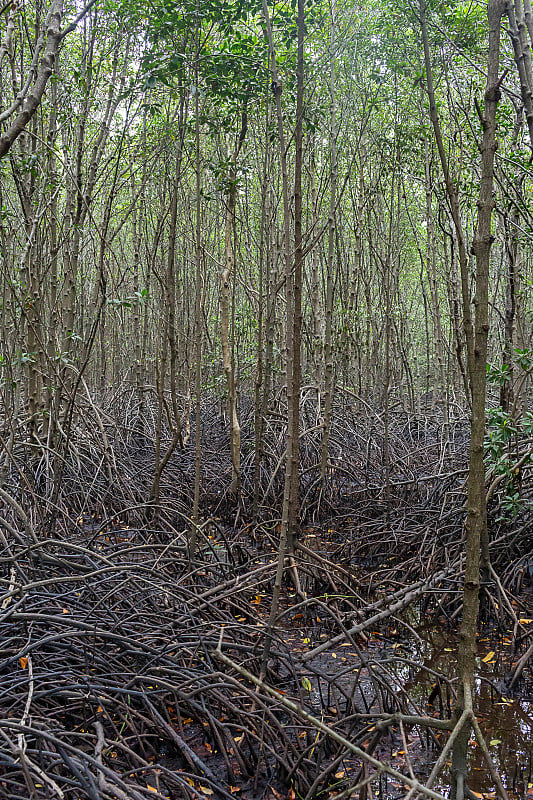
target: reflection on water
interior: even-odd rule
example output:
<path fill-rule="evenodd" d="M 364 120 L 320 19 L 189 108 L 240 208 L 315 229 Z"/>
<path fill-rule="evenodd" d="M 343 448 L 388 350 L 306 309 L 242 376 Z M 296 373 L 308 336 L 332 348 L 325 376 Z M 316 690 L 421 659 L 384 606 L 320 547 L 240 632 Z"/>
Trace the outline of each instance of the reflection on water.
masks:
<path fill-rule="evenodd" d="M 502 637 L 496 640 L 481 636 L 478 649 L 478 680 L 476 684 L 476 714 L 490 750 L 492 758 L 505 786 L 513 797 L 524 799 L 533 782 L 533 697 L 530 686 L 523 687 L 525 694 L 506 695 L 503 678 L 511 670 L 512 658 L 510 654 L 511 637 Z M 411 660 L 453 679 L 456 673 L 456 635 L 436 629 L 434 625 L 421 625 L 417 611 L 411 610 L 407 621 L 414 628 L 419 639 L 412 636 L 402 641 L 402 655 L 406 655 L 405 663 L 396 658 L 394 670 L 406 691 L 422 705 L 430 698 L 436 709 L 446 712 L 446 706 L 449 701 L 445 686 L 440 686 L 422 669 L 415 670 L 407 661 Z M 495 788 L 476 741 L 472 739 L 470 788 L 486 797 L 490 797 Z"/>
<path fill-rule="evenodd" d="M 371 676 L 373 672 L 385 680 L 389 691 L 409 704 L 411 712 L 449 718 L 452 709 L 457 667 L 456 662 L 457 634 L 448 630 L 437 616 L 411 608 L 387 627 L 372 632 L 362 651 L 352 652 L 356 646 L 343 645 L 334 653 L 324 653 L 306 665 L 312 670 L 308 700 L 311 711 L 315 713 L 322 708 L 337 705 L 339 718 L 347 711 L 348 697 L 354 708 L 367 713 L 380 705 Z M 512 637 L 491 638 L 482 634 L 479 639 L 476 692 L 476 713 L 495 765 L 512 800 L 526 800 L 533 783 L 533 686 L 524 683 L 516 693 L 505 692 L 504 678 L 517 656 L 511 654 Z M 438 756 L 443 739 L 437 732 L 433 740 L 427 730 L 420 734 L 409 735 L 409 756 L 420 779 L 429 774 Z M 476 741 L 472 738 L 469 787 L 482 798 L 496 797 L 495 788 Z M 401 770 L 406 770 L 402 746 L 390 738 L 377 755 Z M 400 789 L 380 784 L 379 800 L 392 800 L 403 796 Z M 435 787 L 448 794 L 446 770 Z"/>

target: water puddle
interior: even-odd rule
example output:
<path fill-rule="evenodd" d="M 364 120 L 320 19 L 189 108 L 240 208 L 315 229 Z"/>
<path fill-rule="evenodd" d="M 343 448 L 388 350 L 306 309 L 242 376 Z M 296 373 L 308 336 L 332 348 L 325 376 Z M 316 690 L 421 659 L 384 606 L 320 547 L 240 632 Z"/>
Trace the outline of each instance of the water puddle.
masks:
<path fill-rule="evenodd" d="M 372 632 L 364 645 L 356 647 L 346 644 L 321 654 L 309 662 L 308 707 L 312 714 L 325 707 L 340 720 L 351 712 L 366 713 L 377 710 L 394 711 L 389 698 L 394 695 L 410 708 L 410 713 L 448 718 L 452 707 L 456 672 L 457 634 L 448 630 L 437 618 L 433 619 L 412 607 L 389 626 Z M 488 632 L 479 638 L 476 691 L 476 713 L 495 765 L 512 800 L 522 800 L 533 795 L 533 682 L 526 677 L 514 693 L 506 690 L 504 680 L 517 656 L 511 653 L 512 636 L 493 637 Z M 438 756 L 443 735 L 437 733 L 433 739 L 427 732 L 421 734 L 410 732 L 408 736 L 408 755 L 420 780 L 429 774 Z M 472 739 L 469 787 L 481 798 L 496 798 L 495 787 L 476 742 Z M 406 774 L 407 760 L 399 733 L 389 736 L 387 746 L 380 745 L 375 754 Z M 388 781 L 380 786 L 379 800 L 393 800 L 403 796 L 403 789 Z M 446 773 L 434 787 L 447 795 Z M 307 650 L 309 640 L 303 632 L 300 650 Z M 380 682 L 387 685 L 382 692 Z"/>

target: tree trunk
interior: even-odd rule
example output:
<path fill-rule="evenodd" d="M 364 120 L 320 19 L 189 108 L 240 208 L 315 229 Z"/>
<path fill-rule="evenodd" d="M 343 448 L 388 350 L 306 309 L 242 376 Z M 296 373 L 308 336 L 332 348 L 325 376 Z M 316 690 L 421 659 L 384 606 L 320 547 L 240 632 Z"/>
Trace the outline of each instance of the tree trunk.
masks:
<path fill-rule="evenodd" d="M 278 79 L 271 24 L 266 0 L 262 0 L 269 44 L 273 79 L 272 88 L 276 102 L 284 203 L 284 236 L 287 319 L 286 339 L 287 343 L 287 449 L 282 517 L 277 568 L 262 660 L 262 675 L 265 669 L 272 641 L 272 634 L 277 618 L 286 555 L 293 552 L 295 540 L 298 534 L 299 490 L 299 410 L 301 367 L 301 336 L 302 314 L 301 308 L 303 253 L 302 240 L 302 167 L 303 145 L 303 109 L 305 0 L 298 0 L 298 36 L 294 192 L 294 259 L 291 258 L 289 205 L 286 151 L 281 100 L 282 87 Z"/>
<path fill-rule="evenodd" d="M 333 309 L 334 265 L 336 233 L 337 175 L 337 137 L 335 91 L 335 70 L 336 62 L 334 50 L 336 31 L 336 4 L 334 0 L 331 7 L 330 38 L 331 47 L 329 84 L 330 98 L 330 198 L 328 221 L 328 242 L 326 284 L 324 346 L 324 358 L 325 362 L 324 377 L 324 407 L 320 467 L 320 478 L 323 485 L 325 481 L 329 454 L 329 441 L 331 424 L 334 374 L 332 339 Z"/>
<path fill-rule="evenodd" d="M 223 268 L 220 275 L 220 304 L 222 360 L 227 384 L 230 427 L 230 449 L 232 465 L 232 479 L 230 487 L 230 494 L 236 497 L 240 489 L 240 452 L 241 430 L 238 415 L 236 378 L 230 339 L 230 306 L 232 277 L 235 267 L 235 247 L 234 236 L 237 193 L 237 160 L 247 133 L 247 112 L 246 107 L 242 110 L 241 123 L 241 129 L 233 152 L 230 156 L 230 164 L 227 177 L 227 193 L 225 223 L 225 259 Z"/>
<path fill-rule="evenodd" d="M 465 531 L 465 577 L 463 591 L 463 611 L 458 652 L 459 687 L 454 713 L 457 722 L 466 710 L 472 708 L 472 694 L 474 683 L 480 580 L 480 553 L 482 542 L 487 545 L 488 539 L 486 506 L 484 452 L 487 346 L 489 328 L 488 299 L 490 252 L 492 243 L 491 223 L 494 204 L 493 196 L 494 157 L 496 149 L 496 111 L 500 93 L 498 77 L 501 21 L 505 8 L 505 0 L 488 0 L 489 41 L 485 106 L 482 118 L 483 134 L 481 149 L 481 176 L 477 222 L 472 248 L 476 263 L 475 278 L 474 319 L 471 314 L 464 232 L 460 221 L 458 195 L 448 167 L 434 95 L 424 1 L 420 0 L 420 13 L 430 111 L 458 242 L 463 294 L 463 323 L 467 345 L 469 386 L 472 401 L 471 420 L 471 434 Z M 471 731 L 470 721 L 466 720 L 454 743 L 452 759 L 452 800 L 464 800 L 466 785 L 468 743 Z"/>

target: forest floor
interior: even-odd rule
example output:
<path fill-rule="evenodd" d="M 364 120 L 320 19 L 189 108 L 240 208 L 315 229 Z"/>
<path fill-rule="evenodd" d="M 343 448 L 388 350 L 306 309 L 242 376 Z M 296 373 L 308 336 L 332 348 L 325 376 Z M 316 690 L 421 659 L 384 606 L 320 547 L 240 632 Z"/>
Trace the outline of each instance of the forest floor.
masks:
<path fill-rule="evenodd" d="M 184 570 L 174 542 L 162 543 L 144 531 L 79 519 L 79 535 L 63 542 L 50 540 L 19 561 L 20 570 L 32 576 L 22 592 L 6 593 L 2 609 L 2 682 L 0 732 L 4 740 L 0 777 L 0 797 L 217 797 L 237 795 L 247 800 L 340 797 L 366 774 L 363 763 L 262 691 L 258 692 L 237 672 L 217 663 L 216 652 L 221 635 L 223 653 L 258 675 L 270 602 L 275 553 L 268 545 L 247 563 L 231 564 L 227 552 L 244 554 L 250 548 L 249 533 L 243 529 L 238 538 L 218 522 L 207 535 L 208 549 L 193 576 Z M 378 731 L 378 723 L 397 712 L 449 719 L 454 691 L 458 574 L 455 568 L 437 580 L 399 580 L 391 560 L 332 566 L 345 546 L 347 531 L 316 526 L 304 538 L 298 567 L 307 598 L 298 597 L 289 581 L 282 595 L 282 611 L 265 678 L 281 698 L 286 697 L 398 772 L 425 780 L 438 756 L 444 734 L 392 722 Z M 527 574 L 519 594 L 510 599 L 517 623 L 503 626 L 492 609 L 482 627 L 479 641 L 477 713 L 494 761 L 512 800 L 532 795 L 533 677 L 529 663 L 514 690 L 505 683 L 524 650 L 532 629 L 533 588 Z M 476 797 L 497 797 L 491 777 L 473 745 L 470 786 Z M 407 786 L 383 773 L 366 796 L 392 800 L 406 796 Z M 445 795 L 447 786 L 442 778 L 433 787 Z"/>
<path fill-rule="evenodd" d="M 387 501 L 382 487 L 366 473 L 353 480 L 366 466 L 346 458 L 330 483 L 329 495 L 317 496 L 303 486 L 307 508 L 292 568 L 288 567 L 268 663 L 262 661 L 277 558 L 278 512 L 264 507 L 255 525 L 216 490 L 204 494 L 197 555 L 191 565 L 185 548 L 190 529 L 187 501 L 174 499 L 192 463 L 179 456 L 171 463 L 158 512 L 130 497 L 126 503 L 119 483 L 109 486 L 105 504 L 95 476 L 95 494 L 81 494 L 58 512 L 53 533 L 50 522 L 24 510 L 3 499 L 0 616 L 0 800 L 112 800 L 223 798 L 250 800 L 378 800 L 447 795 L 446 764 L 425 793 L 424 787 L 447 739 L 446 726 L 453 704 L 462 571 L 462 522 L 464 514 L 464 468 L 458 455 L 452 465 L 437 461 L 431 478 L 431 450 L 417 442 L 428 461 L 418 466 L 419 481 L 399 476 Z M 477 667 L 476 712 L 492 760 L 511 800 L 533 797 L 533 628 L 532 487 L 525 482 L 523 511 L 506 521 L 491 510 L 493 577 L 484 588 Z M 471 797 L 492 798 L 499 795 L 479 746 L 472 740 L 469 784 Z M 132 481 L 142 482 L 143 464 L 116 467 Z M 216 462 L 203 465 L 216 486 Z M 415 469 L 402 455 L 406 471 Z M 265 678 L 256 684 L 263 664 Z"/>

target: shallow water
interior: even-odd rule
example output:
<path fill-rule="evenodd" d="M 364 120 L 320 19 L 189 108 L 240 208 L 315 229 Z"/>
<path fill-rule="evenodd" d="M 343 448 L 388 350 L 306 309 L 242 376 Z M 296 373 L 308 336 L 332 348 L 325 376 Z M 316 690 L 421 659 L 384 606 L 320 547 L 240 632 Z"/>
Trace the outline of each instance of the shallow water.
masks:
<path fill-rule="evenodd" d="M 504 678 L 519 655 L 511 655 L 511 635 L 496 637 L 480 634 L 478 650 L 476 693 L 476 714 L 485 737 L 495 766 L 512 800 L 522 800 L 533 795 L 533 683 L 524 678 L 515 692 L 501 693 Z M 389 628 L 373 632 L 369 641 L 363 648 L 364 655 L 380 669 L 385 667 L 390 677 L 389 685 L 395 694 L 409 697 L 414 704 L 411 712 L 448 718 L 453 702 L 452 693 L 445 680 L 440 681 L 428 669 L 455 683 L 457 634 L 448 630 L 439 618 L 428 613 L 421 616 L 417 608 L 411 608 Z M 337 647 L 335 653 L 325 652 L 307 666 L 333 678 L 337 691 L 328 691 L 328 681 L 311 677 L 312 689 L 308 696 L 310 711 L 317 712 L 326 700 L 328 706 L 338 704 L 340 695 L 342 714 L 343 693 L 352 695 L 354 706 L 363 711 L 365 697 L 372 703 L 372 683 L 364 667 L 359 674 L 360 661 L 352 646 Z M 496 797 L 494 784 L 476 741 L 471 739 L 469 788 L 482 798 Z M 420 779 L 429 774 L 440 752 L 426 736 L 408 735 L 409 756 Z M 390 741 L 390 746 L 379 747 L 379 757 L 407 775 L 407 765 L 403 748 L 398 739 Z M 377 796 L 381 800 L 394 800 L 404 796 L 405 790 L 390 781 L 382 782 Z M 434 787 L 447 796 L 448 788 L 445 771 Z M 356 672 L 359 681 L 353 689 Z M 401 621 L 411 626 L 411 632 Z"/>
<path fill-rule="evenodd" d="M 524 679 L 515 692 L 500 693 L 504 677 L 510 670 L 513 659 L 510 654 L 511 638 L 503 636 L 496 639 L 480 636 L 478 650 L 476 692 L 476 714 L 490 750 L 491 756 L 505 786 L 513 796 L 525 799 L 533 781 L 533 686 Z M 423 642 L 415 640 L 409 643 L 414 655 L 423 658 L 423 664 L 453 679 L 456 672 L 456 636 L 432 628 L 421 626 L 416 630 Z M 468 784 L 472 790 L 488 797 L 496 790 L 476 741 L 471 739 L 471 773 Z M 405 668 L 397 673 L 407 678 L 403 688 L 421 699 L 427 696 L 429 683 L 422 670 L 409 681 Z M 493 657 L 486 660 L 491 653 L 495 653 Z"/>

